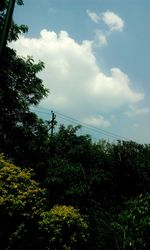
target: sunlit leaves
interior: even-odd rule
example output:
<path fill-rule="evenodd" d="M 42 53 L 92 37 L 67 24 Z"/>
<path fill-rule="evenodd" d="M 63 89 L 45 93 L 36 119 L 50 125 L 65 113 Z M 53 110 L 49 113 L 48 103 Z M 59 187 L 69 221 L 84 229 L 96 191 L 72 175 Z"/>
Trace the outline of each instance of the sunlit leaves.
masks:
<path fill-rule="evenodd" d="M 56 249 L 65 250 L 81 249 L 83 244 L 87 241 L 88 237 L 88 225 L 85 218 L 80 214 L 79 210 L 76 209 L 70 206 L 64 206 L 60 205 L 59 207 L 58 205 L 53 207 L 50 211 L 44 212 L 41 215 L 41 220 L 39 223 L 41 231 L 45 233 L 43 234 L 48 236 L 45 238 L 48 239 L 48 249 L 52 249 L 52 250 Z"/>
<path fill-rule="evenodd" d="M 17 213 L 21 213 L 23 216 L 28 217 L 33 217 L 35 214 L 40 212 L 42 206 L 45 199 L 44 198 L 44 190 L 42 190 L 39 186 L 37 182 L 36 182 L 32 179 L 32 175 L 30 171 L 26 169 L 22 170 L 18 167 L 1 158 L 0 161 L 0 206 L 4 208 L 5 212 L 12 216 L 16 214 Z"/>

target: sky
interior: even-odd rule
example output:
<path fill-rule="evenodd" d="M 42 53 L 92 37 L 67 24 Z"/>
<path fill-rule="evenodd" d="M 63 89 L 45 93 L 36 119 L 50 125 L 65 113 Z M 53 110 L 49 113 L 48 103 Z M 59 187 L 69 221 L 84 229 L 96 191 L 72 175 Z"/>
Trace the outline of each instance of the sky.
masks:
<path fill-rule="evenodd" d="M 37 110 L 44 119 L 50 119 L 50 111 L 53 110 L 56 114 L 58 122 L 63 123 L 69 123 L 76 122 L 83 125 L 82 131 L 91 134 L 93 138 L 100 139 L 114 140 L 123 138 L 141 143 L 150 143 L 150 69 L 150 0 L 37 0 L 24 0 L 24 6 L 16 6 L 14 13 L 14 20 L 19 24 L 27 24 L 29 28 L 29 32 L 21 37 L 10 45 L 15 49 L 20 56 L 32 55 L 36 62 L 40 60 L 44 62 L 45 68 L 39 75 L 42 79 L 44 84 L 50 91 L 49 96 L 41 102 Z"/>

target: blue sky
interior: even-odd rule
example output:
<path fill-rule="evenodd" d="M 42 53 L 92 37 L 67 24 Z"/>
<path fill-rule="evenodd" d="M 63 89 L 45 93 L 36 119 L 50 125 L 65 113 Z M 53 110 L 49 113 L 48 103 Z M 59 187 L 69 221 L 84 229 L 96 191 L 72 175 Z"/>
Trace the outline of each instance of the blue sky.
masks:
<path fill-rule="evenodd" d="M 150 0 L 38 0 L 24 0 L 24 7 L 15 7 L 14 18 L 17 23 L 27 24 L 30 32 L 11 45 L 17 50 L 19 55 L 31 55 L 37 60 L 41 60 L 45 62 L 45 69 L 40 75 L 45 85 L 50 89 L 50 96 L 39 105 L 45 108 L 45 113 L 49 113 L 48 109 L 53 110 L 63 115 L 67 115 L 80 121 L 85 124 L 99 129 L 99 133 L 93 131 L 85 131 L 95 137 L 109 139 L 109 136 L 100 135 L 100 128 L 108 133 L 112 133 L 143 143 L 150 143 L 150 131 L 149 127 L 150 119 L 150 89 L 149 84 L 150 78 L 149 74 L 150 56 Z M 62 122 L 58 114 L 57 119 Z M 48 119 L 48 114 L 45 114 L 45 118 Z"/>

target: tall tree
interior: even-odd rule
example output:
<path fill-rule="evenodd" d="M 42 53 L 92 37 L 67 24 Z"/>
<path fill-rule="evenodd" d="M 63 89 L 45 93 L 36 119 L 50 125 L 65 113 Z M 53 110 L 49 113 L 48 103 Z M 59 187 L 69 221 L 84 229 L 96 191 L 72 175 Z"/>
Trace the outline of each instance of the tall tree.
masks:
<path fill-rule="evenodd" d="M 35 114 L 30 111 L 31 106 L 39 103 L 41 99 L 47 96 L 48 90 L 44 86 L 41 79 L 36 75 L 44 68 L 44 64 L 41 62 L 35 63 L 32 57 L 22 58 L 17 56 L 16 51 L 15 51 L 7 46 L 3 52 L 2 63 L 0 69 L 0 110 L 1 114 L 0 119 L 0 140 L 1 142 L 0 151 L 12 158 L 17 157 L 13 154 L 17 154 L 19 160 L 19 156 L 25 153 L 26 149 L 29 146 L 31 152 L 31 144 L 34 140 L 42 131 L 44 136 L 47 132 L 46 126 L 43 121 L 39 119 Z M 9 32 L 8 41 L 16 40 L 21 33 L 27 31 L 27 27 L 25 25 L 17 26 L 13 20 Z M 0 12 L 0 30 L 2 31 L 5 18 L 6 10 L 6 5 Z M 23 4 L 23 1 L 17 1 L 18 4 Z M 7 6 L 8 1 L 6 1 Z M 27 147 L 27 142 L 29 144 Z M 33 145 L 32 149 L 35 147 Z"/>

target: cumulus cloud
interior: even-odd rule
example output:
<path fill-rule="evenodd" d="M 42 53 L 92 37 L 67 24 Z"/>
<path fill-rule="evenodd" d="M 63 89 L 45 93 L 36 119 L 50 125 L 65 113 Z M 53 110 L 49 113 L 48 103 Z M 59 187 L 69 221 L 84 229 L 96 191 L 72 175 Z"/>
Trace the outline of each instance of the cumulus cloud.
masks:
<path fill-rule="evenodd" d="M 108 35 L 103 32 L 100 30 L 96 30 L 95 35 L 96 33 L 95 40 L 95 44 L 100 45 L 100 46 L 103 45 L 107 45 L 108 41 Z"/>
<path fill-rule="evenodd" d="M 21 56 L 32 55 L 37 60 L 42 60 L 45 64 L 45 69 L 39 74 L 45 84 L 50 90 L 50 96 L 42 103 L 48 108 L 69 114 L 81 120 L 90 119 L 92 123 L 99 123 L 99 126 L 109 126 L 109 121 L 105 121 L 105 119 L 100 115 L 105 112 L 110 112 L 125 105 L 130 105 L 144 99 L 144 93 L 134 91 L 131 87 L 131 83 L 128 76 L 118 68 L 114 68 L 110 69 L 110 73 L 108 75 L 104 73 L 98 65 L 94 54 L 92 50 L 92 43 L 89 41 L 84 41 L 80 44 L 70 37 L 66 31 L 62 31 L 58 34 L 53 31 L 42 30 L 39 38 L 28 38 L 23 36 L 17 41 L 12 43 L 11 46 L 17 50 L 18 54 L 23 55 Z"/>
<path fill-rule="evenodd" d="M 102 127 L 106 128 L 110 126 L 111 124 L 111 122 L 103 117 L 102 115 L 98 115 L 96 116 L 92 116 L 87 118 L 83 120 L 83 122 L 89 125 L 91 125 L 97 127 Z"/>
<path fill-rule="evenodd" d="M 98 22 L 100 19 L 99 15 L 96 14 L 96 13 L 89 10 L 87 10 L 87 13 L 88 15 L 91 19 L 93 21 L 96 23 L 98 23 Z"/>
<path fill-rule="evenodd" d="M 128 117 L 132 117 L 140 115 L 144 115 L 150 113 L 150 108 L 138 108 L 134 106 L 130 105 L 129 108 L 130 109 L 126 112 L 125 113 Z"/>
<path fill-rule="evenodd" d="M 101 18 L 106 25 L 110 28 L 110 30 L 122 31 L 124 27 L 124 22 L 120 16 L 119 17 L 116 13 L 109 11 L 105 11 L 107 12 L 103 12 L 101 15 Z"/>
<path fill-rule="evenodd" d="M 122 31 L 124 27 L 124 22 L 122 18 L 117 14 L 111 11 L 101 12 L 103 13 L 98 14 L 95 12 L 93 12 L 89 10 L 87 10 L 87 13 L 91 20 L 95 22 L 96 23 L 103 21 L 108 27 L 111 31 L 115 31 L 114 30 L 118 31 Z"/>
<path fill-rule="evenodd" d="M 103 45 L 107 45 L 109 36 L 115 31 L 123 31 L 124 26 L 124 22 L 122 18 L 118 15 L 115 13 L 111 11 L 101 12 L 103 13 L 98 14 L 89 10 L 87 10 L 87 13 L 91 20 L 97 24 L 99 24 L 103 23 L 106 25 L 107 29 L 103 30 L 100 29 L 95 31 L 96 36 L 95 37 L 95 45 L 101 46 Z"/>

